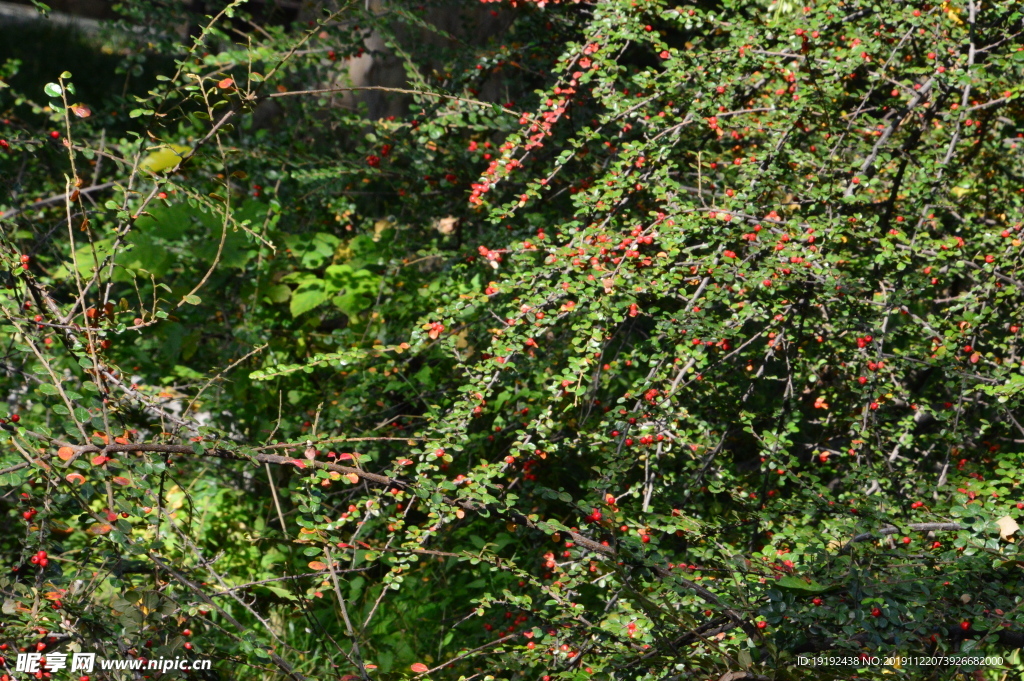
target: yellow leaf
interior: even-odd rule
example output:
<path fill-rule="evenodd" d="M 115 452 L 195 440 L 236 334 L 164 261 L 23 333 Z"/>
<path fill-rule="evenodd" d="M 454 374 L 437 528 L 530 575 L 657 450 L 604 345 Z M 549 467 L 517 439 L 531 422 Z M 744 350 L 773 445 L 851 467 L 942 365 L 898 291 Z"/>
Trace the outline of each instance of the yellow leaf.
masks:
<path fill-rule="evenodd" d="M 1019 528 L 1018 524 L 1011 516 L 1005 516 L 995 521 L 1000 531 L 1000 535 L 1003 540 L 1008 540 Z"/>
<path fill-rule="evenodd" d="M 949 2 L 945 2 L 940 6 L 946 13 L 950 20 L 957 24 L 962 24 L 963 22 L 958 16 L 960 11 L 959 9 L 951 7 Z"/>
<path fill-rule="evenodd" d="M 174 168 L 179 164 L 184 157 L 191 151 L 191 147 L 173 144 L 167 144 L 157 148 L 142 160 L 139 167 L 144 170 L 155 173 Z"/>
<path fill-rule="evenodd" d="M 436 225 L 436 229 L 443 235 L 448 235 L 454 233 L 459 219 L 456 217 L 446 217 L 439 220 Z"/>

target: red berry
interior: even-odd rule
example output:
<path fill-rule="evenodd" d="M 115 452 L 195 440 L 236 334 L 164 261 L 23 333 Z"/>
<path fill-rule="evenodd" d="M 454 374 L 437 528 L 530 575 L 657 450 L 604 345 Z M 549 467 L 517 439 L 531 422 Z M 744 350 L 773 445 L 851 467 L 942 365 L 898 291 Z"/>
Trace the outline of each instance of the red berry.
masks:
<path fill-rule="evenodd" d="M 908 537 L 903 537 L 902 539 L 902 543 L 904 544 L 908 544 L 911 543 L 911 539 Z"/>
<path fill-rule="evenodd" d="M 23 265 L 24 264 L 28 263 L 31 259 L 29 255 L 25 254 L 24 254 L 20 256 L 20 261 Z"/>
<path fill-rule="evenodd" d="M 960 628 L 965 631 L 969 630 L 971 627 L 971 623 L 968 621 L 962 621 L 960 624 Z"/>
<path fill-rule="evenodd" d="M 882 615 L 882 611 L 878 608 L 876 607 L 872 609 L 871 614 L 874 617 L 879 617 Z"/>
<path fill-rule="evenodd" d="M 187 650 L 191 650 L 192 648 L 193 647 L 191 642 L 187 642 L 184 644 L 184 648 Z"/>
<path fill-rule="evenodd" d="M 757 622 L 756 625 L 758 629 L 764 629 L 768 626 L 767 622 L 762 620 Z"/>
<path fill-rule="evenodd" d="M 14 423 L 16 423 L 20 421 L 20 415 L 16 414 L 14 414 L 10 416 L 10 421 Z"/>
<path fill-rule="evenodd" d="M 818 606 L 822 605 L 823 601 L 820 597 L 814 597 L 816 598 L 812 599 L 812 603 L 817 606 Z"/>
<path fill-rule="evenodd" d="M 54 130 L 49 133 L 50 137 L 54 139 L 56 139 L 60 137 L 60 133 L 58 131 Z"/>

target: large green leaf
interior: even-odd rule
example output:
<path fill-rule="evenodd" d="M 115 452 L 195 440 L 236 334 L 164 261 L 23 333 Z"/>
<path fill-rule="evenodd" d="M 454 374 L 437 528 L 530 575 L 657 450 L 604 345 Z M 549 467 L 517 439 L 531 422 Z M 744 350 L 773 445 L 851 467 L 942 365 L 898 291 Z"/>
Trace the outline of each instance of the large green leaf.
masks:
<path fill-rule="evenodd" d="M 362 269 L 356 270 L 348 265 L 332 265 L 325 270 L 325 282 L 329 293 L 340 293 L 332 298 L 332 303 L 341 311 L 350 317 L 354 316 L 371 305 L 378 289 L 379 283 L 379 277 L 368 270 Z"/>
<path fill-rule="evenodd" d="M 319 279 L 315 279 L 306 283 L 300 285 L 293 293 L 291 298 L 290 309 L 292 316 L 296 317 L 315 308 L 327 300 L 328 295 L 325 289 L 324 282 Z"/>

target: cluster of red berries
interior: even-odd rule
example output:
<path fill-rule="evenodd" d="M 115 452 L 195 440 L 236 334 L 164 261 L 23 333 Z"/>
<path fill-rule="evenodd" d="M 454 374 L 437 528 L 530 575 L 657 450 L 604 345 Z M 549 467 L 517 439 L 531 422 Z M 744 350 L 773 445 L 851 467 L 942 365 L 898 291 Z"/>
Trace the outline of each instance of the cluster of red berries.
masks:
<path fill-rule="evenodd" d="M 46 551 L 40 550 L 34 555 L 30 558 L 30 562 L 35 565 L 37 565 L 42 568 L 45 568 L 48 564 L 48 555 Z"/>

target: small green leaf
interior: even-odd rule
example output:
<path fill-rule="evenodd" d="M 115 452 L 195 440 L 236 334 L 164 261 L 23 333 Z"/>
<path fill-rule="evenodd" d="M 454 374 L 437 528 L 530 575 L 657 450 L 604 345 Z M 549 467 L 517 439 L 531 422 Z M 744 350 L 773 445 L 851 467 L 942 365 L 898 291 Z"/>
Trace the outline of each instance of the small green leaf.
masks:
<path fill-rule="evenodd" d="M 265 293 L 265 297 L 274 303 L 280 303 L 287 302 L 291 296 L 292 292 L 289 286 L 282 284 L 278 284 L 268 288 Z"/>
<path fill-rule="evenodd" d="M 197 305 L 201 304 L 202 300 L 199 296 L 193 294 L 185 296 L 183 300 L 188 304 L 193 305 Z"/>
<path fill-rule="evenodd" d="M 829 587 L 824 586 L 812 580 L 809 582 L 799 577 L 793 576 L 786 576 L 776 582 L 776 586 L 785 589 L 815 593 L 827 591 Z"/>
<path fill-rule="evenodd" d="M 53 83 L 47 83 L 44 87 L 44 91 L 48 96 L 58 98 L 56 97 L 61 97 L 63 91 L 60 85 Z"/>

